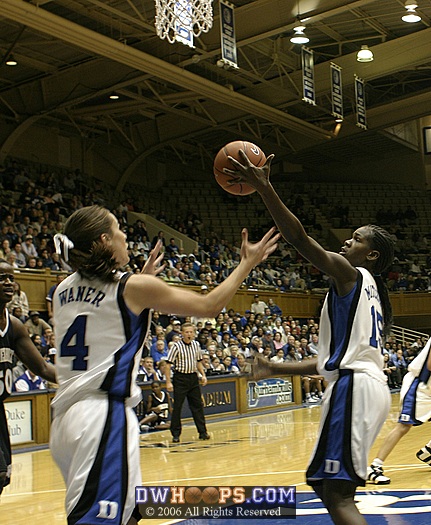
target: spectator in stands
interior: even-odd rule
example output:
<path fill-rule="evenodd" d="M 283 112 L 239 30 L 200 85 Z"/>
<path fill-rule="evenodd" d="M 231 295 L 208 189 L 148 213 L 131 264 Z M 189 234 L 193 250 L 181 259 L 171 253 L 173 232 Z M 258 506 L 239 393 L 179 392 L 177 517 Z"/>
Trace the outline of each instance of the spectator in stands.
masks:
<path fill-rule="evenodd" d="M 166 241 L 164 237 L 164 232 L 160 230 L 157 235 L 153 237 L 151 244 L 151 248 L 154 248 L 158 241 L 159 239 L 162 243 L 162 246 L 165 247 L 166 245 Z"/>
<path fill-rule="evenodd" d="M 259 295 L 255 294 L 253 302 L 250 308 L 251 312 L 255 314 L 259 314 L 263 315 L 266 307 L 267 307 L 267 304 L 263 301 L 259 299 Z"/>
<path fill-rule="evenodd" d="M 285 361 L 284 352 L 283 348 L 279 348 L 276 352 L 270 359 L 271 362 L 277 363 L 281 363 Z"/>
<path fill-rule="evenodd" d="M 223 373 L 225 372 L 225 368 L 223 364 L 220 360 L 220 358 L 216 355 L 211 358 L 211 365 L 213 370 L 219 373 Z"/>
<path fill-rule="evenodd" d="M 383 366 L 383 371 L 387 377 L 388 383 L 389 388 L 399 388 L 401 383 L 401 379 L 399 371 L 395 365 L 391 362 L 389 353 L 385 353 L 383 356 L 384 363 Z"/>
<path fill-rule="evenodd" d="M 12 251 L 8 253 L 6 257 L 6 260 L 9 264 L 11 266 L 14 268 L 18 269 L 19 268 L 16 262 L 16 256 L 14 252 Z"/>
<path fill-rule="evenodd" d="M 247 374 L 251 373 L 251 364 L 247 362 L 247 361 L 244 354 L 245 353 L 239 352 L 237 356 L 237 362 L 236 366 L 238 367 L 240 373 L 245 374 Z"/>
<path fill-rule="evenodd" d="M 27 316 L 24 316 L 24 314 L 22 312 L 21 306 L 20 308 L 19 306 L 14 308 L 13 309 L 11 313 L 14 317 L 17 317 L 23 324 L 27 320 Z"/>
<path fill-rule="evenodd" d="M 225 373 L 239 374 L 240 372 L 239 368 L 237 366 L 233 365 L 231 356 L 225 356 L 223 360 L 223 364 L 225 368 Z"/>
<path fill-rule="evenodd" d="M 22 250 L 22 246 L 20 242 L 19 242 L 14 245 L 13 253 L 15 253 L 16 257 L 16 261 L 15 261 L 19 268 L 25 268 L 27 263 L 26 258 L 24 253 Z"/>
<path fill-rule="evenodd" d="M 281 317 L 282 315 L 282 311 L 280 307 L 274 303 L 274 299 L 273 298 L 269 298 L 268 301 L 268 306 L 271 312 L 271 315 L 278 317 Z"/>
<path fill-rule="evenodd" d="M 275 352 L 276 352 L 282 348 L 284 352 L 284 348 L 285 344 L 282 339 L 282 334 L 278 331 L 274 332 L 273 341 Z"/>
<path fill-rule="evenodd" d="M 174 253 L 179 253 L 179 248 L 176 243 L 175 240 L 176 239 L 172 237 L 171 239 L 170 237 L 169 243 L 166 247 L 166 252 L 167 252 L 169 256 Z"/>
<path fill-rule="evenodd" d="M 271 353 L 272 357 L 274 355 L 276 350 L 275 347 L 273 339 L 273 334 L 271 330 L 267 330 L 263 332 L 262 342 L 264 347 L 269 346 L 271 349 Z"/>
<path fill-rule="evenodd" d="M 10 246 L 10 240 L 6 238 L 2 240 L 0 248 L 0 258 L 3 259 L 7 259 L 7 257 L 12 250 Z"/>
<path fill-rule="evenodd" d="M 403 352 L 400 348 L 399 350 L 397 350 L 396 354 L 392 356 L 391 361 L 391 365 L 392 363 L 396 367 L 400 374 L 401 378 L 402 379 L 407 372 L 407 364 L 403 354 Z"/>
<path fill-rule="evenodd" d="M 166 339 L 167 343 L 171 342 L 172 339 L 174 335 L 180 335 L 181 333 L 181 321 L 175 318 L 172 318 L 171 321 L 170 330 L 168 325 L 166 332 Z"/>
<path fill-rule="evenodd" d="M 155 348 L 151 347 L 151 356 L 153 359 L 154 363 L 157 368 L 159 368 L 159 364 L 162 359 L 166 359 L 168 354 L 168 347 L 164 337 L 159 339 L 155 342 Z"/>
<path fill-rule="evenodd" d="M 301 357 L 299 353 L 297 353 L 295 346 L 295 345 L 288 347 L 287 353 L 285 356 L 285 361 L 290 362 L 296 362 L 301 361 Z"/>
<path fill-rule="evenodd" d="M 309 350 L 312 355 L 318 355 L 318 335 L 316 334 L 312 334 L 311 337 L 311 341 L 308 345 Z"/>
<path fill-rule="evenodd" d="M 47 328 L 51 329 L 50 325 L 44 320 L 40 318 L 40 313 L 37 311 L 31 311 L 29 314 L 29 319 L 24 323 L 30 335 L 36 334 L 42 336 L 44 330 Z"/>
<path fill-rule="evenodd" d="M 46 390 L 46 385 L 43 379 L 38 376 L 31 371 L 27 369 L 22 375 L 17 378 L 13 385 L 12 391 L 17 392 L 26 392 L 36 390 Z"/>
<path fill-rule="evenodd" d="M 162 376 L 161 372 L 154 367 L 154 361 L 151 356 L 147 356 L 142 359 L 140 365 L 138 373 L 138 382 L 151 382 L 157 380 L 161 380 Z"/>
<path fill-rule="evenodd" d="M 30 258 L 36 258 L 38 257 L 38 253 L 35 246 L 33 242 L 33 236 L 31 235 L 26 235 L 24 244 L 22 246 L 22 250 L 26 258 L 27 262 L 28 262 Z"/>
<path fill-rule="evenodd" d="M 11 314 L 15 308 L 20 307 L 21 309 L 21 313 L 27 320 L 29 311 L 29 304 L 27 296 L 25 292 L 21 288 L 21 286 L 16 280 L 14 284 L 14 290 L 15 288 L 14 294 L 10 303 L 6 306 Z"/>

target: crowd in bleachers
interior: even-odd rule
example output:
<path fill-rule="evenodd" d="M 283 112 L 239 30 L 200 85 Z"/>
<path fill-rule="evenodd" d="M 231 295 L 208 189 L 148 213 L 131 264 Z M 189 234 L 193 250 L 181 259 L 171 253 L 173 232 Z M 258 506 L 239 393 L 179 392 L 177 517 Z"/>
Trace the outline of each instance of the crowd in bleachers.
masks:
<path fill-rule="evenodd" d="M 163 240 L 166 268 L 159 276 L 169 282 L 200 285 L 202 293 L 222 282 L 239 263 L 240 253 L 239 243 L 226 241 L 221 234 L 208 230 L 198 212 L 190 209 L 189 204 L 183 209 L 177 208 L 175 214 L 140 208 L 131 196 L 113 206 L 108 202 L 101 184 L 85 177 L 78 170 L 66 173 L 51 173 L 47 170 L 29 170 L 15 160 L 0 168 L 1 199 L 0 204 L 0 257 L 5 259 L 19 271 L 36 271 L 46 269 L 68 272 L 72 269 L 55 254 L 53 239 L 54 234 L 62 231 L 65 220 L 75 210 L 86 205 L 97 204 L 110 206 L 127 235 L 130 257 L 129 270 L 137 272 L 141 270 L 157 240 Z M 248 359 L 258 352 L 274 360 L 314 358 L 318 337 L 318 324 L 312 319 L 300 322 L 273 310 L 273 304 L 266 304 L 263 311 L 254 311 L 254 302 L 249 310 L 242 315 L 232 311 L 221 314 L 216 320 L 193 320 L 197 325 L 199 341 L 205 353 L 205 364 L 209 374 L 240 373 L 248 370 L 250 366 Z M 412 234 L 405 234 L 405 226 L 416 225 L 417 215 L 410 205 L 403 211 L 379 210 L 377 219 L 389 228 L 397 242 L 397 258 L 386 279 L 391 291 L 431 290 L 431 258 L 427 240 L 428 235 L 415 228 Z M 254 269 L 244 283 L 252 288 L 269 287 L 281 292 L 327 288 L 328 282 L 321 272 L 307 263 L 286 243 L 281 242 L 274 256 Z M 163 324 L 156 312 L 152 327 L 152 341 L 148 348 L 147 373 L 143 362 L 141 377 L 154 378 L 164 375 L 159 366 L 170 342 L 175 341 L 177 320 Z M 172 237 L 166 240 L 163 229 L 151 239 L 144 222 L 139 220 L 129 225 L 127 218 L 127 211 L 153 213 L 158 220 L 197 241 L 198 247 L 193 253 L 185 254 Z M 310 201 L 319 206 L 328 206 L 328 200 L 317 191 L 313 199 L 306 201 L 299 195 L 295 196 L 292 208 L 306 226 L 315 231 L 322 229 L 314 209 L 307 207 Z M 17 287 L 14 298 L 8 309 L 30 328 L 37 316 L 31 314 L 25 291 Z M 42 327 L 40 333 L 32 333 L 32 337 L 40 337 L 42 342 L 36 341 L 47 360 L 55 360 L 55 346 L 50 327 Z M 348 206 L 330 206 L 330 216 L 339 218 L 345 227 L 351 223 Z M 311 394 L 314 389 L 318 396 L 324 386 L 316 378 L 309 378 L 309 384 L 304 384 L 304 392 Z M 271 224 L 256 212 L 257 219 L 262 218 L 258 226 L 250 225 L 259 234 Z M 401 383 L 395 372 L 393 386 Z M 150 366 L 151 356 L 154 364 L 155 377 Z"/>
<path fill-rule="evenodd" d="M 30 170 L 13 160 L 0 170 L 0 182 L 3 189 L 0 204 L 0 257 L 9 261 L 14 267 L 32 270 L 71 270 L 55 253 L 52 239 L 54 234 L 61 231 L 65 220 L 74 210 L 85 205 L 98 204 L 110 206 L 126 233 L 129 246 L 131 271 L 140 271 L 157 239 L 162 238 L 165 251 L 166 268 L 161 277 L 170 282 L 215 286 L 227 277 L 239 262 L 240 243 L 226 241 L 221 234 L 207 227 L 208 217 L 202 218 L 197 210 L 190 209 L 190 199 L 184 208 L 176 207 L 168 212 L 159 204 L 158 211 L 140 208 L 133 197 L 127 197 L 114 206 L 106 200 L 105 189 L 98 181 L 84 177 L 80 171 L 57 173 L 46 170 Z M 396 256 L 394 265 L 386 277 L 390 291 L 423 291 L 431 289 L 431 259 L 427 233 L 417 227 L 417 212 L 409 204 L 398 210 L 379 208 L 370 219 L 387 228 L 396 242 Z M 320 271 L 304 261 L 299 254 L 286 243 L 281 242 L 275 255 L 254 269 L 244 284 L 250 287 L 268 287 L 279 291 L 325 289 L 328 285 L 327 279 Z M 319 188 L 309 195 L 294 194 L 289 205 L 315 237 L 322 228 L 316 213 L 320 206 L 326 208 L 329 219 L 336 217 L 346 225 L 356 226 L 350 218 L 348 205 L 333 202 Z M 163 229 L 151 239 L 144 222 L 140 221 L 128 224 L 127 211 L 151 213 L 161 222 L 198 242 L 198 249 L 188 254 L 175 244 L 175 240 L 166 238 Z M 271 221 L 262 217 L 257 209 L 247 218 L 251 223 L 248 228 L 257 236 L 271 226 Z"/>

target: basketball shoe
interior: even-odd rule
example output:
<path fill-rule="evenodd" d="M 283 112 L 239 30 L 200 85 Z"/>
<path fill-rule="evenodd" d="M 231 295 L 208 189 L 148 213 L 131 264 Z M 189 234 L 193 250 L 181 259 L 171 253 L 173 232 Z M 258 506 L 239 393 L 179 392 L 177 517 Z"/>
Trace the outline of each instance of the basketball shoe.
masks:
<path fill-rule="evenodd" d="M 416 457 L 421 461 L 426 463 L 431 466 L 431 448 L 427 445 L 424 446 L 424 447 L 419 450 L 416 454 Z"/>
<path fill-rule="evenodd" d="M 374 484 L 379 485 L 390 484 L 391 481 L 389 477 L 385 476 L 383 473 L 383 468 L 384 467 L 372 464 L 368 467 L 367 472 L 367 482 L 374 483 Z"/>

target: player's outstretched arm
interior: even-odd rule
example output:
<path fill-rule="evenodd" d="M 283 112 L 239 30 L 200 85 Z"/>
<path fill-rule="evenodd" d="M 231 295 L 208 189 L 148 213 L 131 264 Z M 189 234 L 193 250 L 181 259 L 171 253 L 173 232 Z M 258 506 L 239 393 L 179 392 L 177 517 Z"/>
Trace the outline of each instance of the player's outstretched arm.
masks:
<path fill-rule="evenodd" d="M 277 377 L 281 375 L 300 375 L 317 374 L 317 359 L 308 359 L 303 361 L 295 362 L 274 363 L 269 361 L 265 358 L 263 356 L 257 355 L 254 360 L 252 367 L 251 377 L 255 380 L 271 377 Z"/>
<path fill-rule="evenodd" d="M 178 315 L 194 315 L 200 317 L 215 317 L 232 298 L 252 269 L 276 250 L 280 235 L 275 233 L 275 228 L 270 229 L 258 243 L 251 243 L 248 239 L 248 231 L 244 228 L 242 232 L 241 259 L 239 264 L 227 279 L 206 295 L 199 294 L 185 289 L 168 286 L 165 282 L 150 275 L 135 274 L 130 277 L 126 284 L 125 299 L 128 306 L 134 313 L 138 314 L 145 308 L 153 308 L 162 312 L 174 313 Z"/>
<path fill-rule="evenodd" d="M 231 174 L 240 172 L 242 181 L 256 188 L 270 213 L 283 237 L 297 249 L 308 261 L 325 273 L 333 277 L 337 283 L 355 283 L 357 272 L 345 258 L 339 254 L 327 251 L 316 241 L 307 234 L 298 218 L 287 208 L 278 195 L 269 180 L 270 168 L 274 155 L 269 155 L 265 164 L 260 168 L 251 163 L 246 154 L 240 149 L 242 164 L 232 157 L 228 158 L 237 171 L 230 170 L 225 168 L 225 172 Z"/>
<path fill-rule="evenodd" d="M 15 352 L 19 359 L 35 374 L 52 383 L 56 383 L 55 367 L 52 364 L 45 361 L 31 340 L 25 326 L 17 319 L 11 317 L 15 338 L 14 342 L 15 346 Z"/>

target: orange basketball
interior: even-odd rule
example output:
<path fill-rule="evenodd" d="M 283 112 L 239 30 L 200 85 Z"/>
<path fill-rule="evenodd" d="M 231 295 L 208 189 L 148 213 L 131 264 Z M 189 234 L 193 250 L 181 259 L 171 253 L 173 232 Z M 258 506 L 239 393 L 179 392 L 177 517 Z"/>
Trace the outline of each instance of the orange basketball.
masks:
<path fill-rule="evenodd" d="M 202 498 L 202 494 L 201 490 L 197 487 L 189 487 L 185 492 L 185 499 L 187 503 L 191 504 L 195 504 L 200 502 Z"/>
<path fill-rule="evenodd" d="M 203 490 L 202 494 L 202 498 L 205 504 L 213 504 L 218 502 L 219 500 L 219 491 L 217 488 L 213 487 L 207 487 Z"/>
<path fill-rule="evenodd" d="M 266 162 L 266 157 L 260 148 L 251 142 L 243 141 L 234 141 L 224 146 L 217 154 L 214 161 L 214 165 L 213 169 L 216 180 L 221 187 L 228 192 L 234 195 L 248 195 L 256 191 L 249 185 L 239 182 L 235 182 L 235 177 L 224 173 L 222 169 L 227 168 L 233 170 L 234 167 L 227 157 L 230 156 L 242 163 L 244 163 L 238 151 L 242 149 L 254 165 L 260 167 Z"/>

